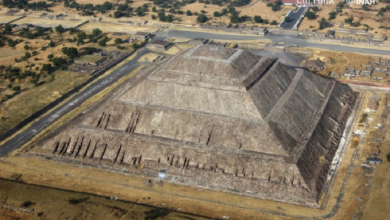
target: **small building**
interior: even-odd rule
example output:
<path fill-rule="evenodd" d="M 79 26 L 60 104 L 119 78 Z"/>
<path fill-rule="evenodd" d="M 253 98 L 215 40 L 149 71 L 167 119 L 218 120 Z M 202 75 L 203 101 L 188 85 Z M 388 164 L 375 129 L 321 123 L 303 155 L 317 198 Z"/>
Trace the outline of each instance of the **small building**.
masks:
<path fill-rule="evenodd" d="M 92 23 L 100 23 L 102 21 L 102 17 L 96 17 L 98 18 L 93 18 L 89 19 L 89 22 Z"/>
<path fill-rule="evenodd" d="M 210 39 L 202 38 L 195 38 L 191 40 L 190 43 L 197 45 L 201 45 L 206 44 L 209 40 Z"/>
<path fill-rule="evenodd" d="M 325 67 L 325 63 L 318 58 L 315 60 L 306 60 L 303 65 L 305 67 L 309 69 L 309 70 L 316 71 L 320 71 L 324 69 Z"/>
<path fill-rule="evenodd" d="M 50 15 L 49 14 L 45 12 L 46 13 L 42 13 L 40 16 L 40 18 L 46 18 L 46 19 L 50 18 Z"/>
<path fill-rule="evenodd" d="M 382 159 L 376 158 L 367 158 L 366 163 L 369 164 L 376 164 L 374 165 L 378 164 L 381 164 L 382 163 Z"/>
<path fill-rule="evenodd" d="M 372 71 L 368 70 L 363 70 L 361 71 L 360 72 L 360 76 L 370 77 L 372 73 Z"/>
<path fill-rule="evenodd" d="M 24 24 L 17 25 L 16 28 L 16 29 L 20 29 L 20 30 L 25 28 L 30 29 L 34 28 L 34 25 L 26 23 L 22 23 Z"/>
<path fill-rule="evenodd" d="M 153 42 L 149 43 L 147 47 L 151 49 L 155 49 L 163 51 L 169 50 L 168 49 L 173 46 L 173 43 L 161 40 L 154 40 Z"/>
<path fill-rule="evenodd" d="M 130 42 L 136 40 L 146 40 L 150 38 L 151 38 L 151 34 L 147 32 L 137 32 L 130 38 Z"/>

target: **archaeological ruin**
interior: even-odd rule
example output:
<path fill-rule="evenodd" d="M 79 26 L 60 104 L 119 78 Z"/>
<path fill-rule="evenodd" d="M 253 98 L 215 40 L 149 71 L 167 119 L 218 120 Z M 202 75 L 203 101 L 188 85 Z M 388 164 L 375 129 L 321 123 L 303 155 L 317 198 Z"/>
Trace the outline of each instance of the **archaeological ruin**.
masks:
<path fill-rule="evenodd" d="M 303 205 L 318 207 L 319 199 L 323 191 L 330 165 L 337 149 L 356 99 L 355 93 L 347 86 L 332 80 L 320 77 L 302 69 L 290 68 L 273 58 L 256 56 L 246 50 L 199 45 L 192 48 L 183 50 L 174 56 L 144 71 L 145 77 L 135 84 L 123 84 L 100 101 L 87 108 L 79 114 L 53 131 L 30 147 L 24 155 L 42 157 L 53 161 L 122 172 L 145 177 L 156 180 L 160 171 L 164 170 L 164 182 L 198 188 L 222 191 L 239 195 Z"/>

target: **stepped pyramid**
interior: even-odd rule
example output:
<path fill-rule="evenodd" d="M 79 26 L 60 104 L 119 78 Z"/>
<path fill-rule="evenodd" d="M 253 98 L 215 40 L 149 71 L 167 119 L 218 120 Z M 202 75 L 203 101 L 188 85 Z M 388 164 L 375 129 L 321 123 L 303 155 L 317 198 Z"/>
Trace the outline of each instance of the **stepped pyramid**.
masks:
<path fill-rule="evenodd" d="M 258 198 L 312 206 L 318 206 L 318 201 L 323 191 L 330 164 L 336 151 L 356 97 L 349 87 L 302 70 L 288 67 L 273 58 L 256 56 L 246 50 L 206 46 L 198 46 L 184 50 L 161 64 L 149 69 L 144 78 L 134 85 L 122 85 L 120 91 L 80 114 L 54 131 L 35 145 L 29 153 L 71 163 L 83 161 L 86 166 L 94 166 L 103 163 L 102 169 L 122 171 L 149 177 L 157 177 L 159 170 L 166 169 L 165 182 L 223 191 Z"/>

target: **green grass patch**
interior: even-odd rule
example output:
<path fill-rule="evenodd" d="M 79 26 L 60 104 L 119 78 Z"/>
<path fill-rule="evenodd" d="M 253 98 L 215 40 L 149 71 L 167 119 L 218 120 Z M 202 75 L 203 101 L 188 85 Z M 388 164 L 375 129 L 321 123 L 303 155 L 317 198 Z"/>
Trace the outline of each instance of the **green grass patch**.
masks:
<path fill-rule="evenodd" d="M 77 58 L 76 60 L 78 60 L 88 62 L 96 62 L 104 57 L 100 56 L 94 55 L 84 55 L 82 56 Z"/>

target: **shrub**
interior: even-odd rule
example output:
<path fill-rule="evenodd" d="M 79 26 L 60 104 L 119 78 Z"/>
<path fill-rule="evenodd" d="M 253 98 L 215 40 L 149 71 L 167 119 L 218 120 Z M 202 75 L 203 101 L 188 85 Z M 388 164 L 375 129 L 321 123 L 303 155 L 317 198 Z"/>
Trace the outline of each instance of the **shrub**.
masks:
<path fill-rule="evenodd" d="M 21 206 L 26 208 L 33 204 L 31 201 L 25 201 Z"/>
<path fill-rule="evenodd" d="M 310 20 L 316 19 L 315 18 L 315 13 L 310 11 L 308 11 L 305 16 Z"/>
<path fill-rule="evenodd" d="M 197 18 L 197 22 L 202 23 L 206 22 L 208 19 L 206 15 L 202 14 L 200 14 Z"/>

